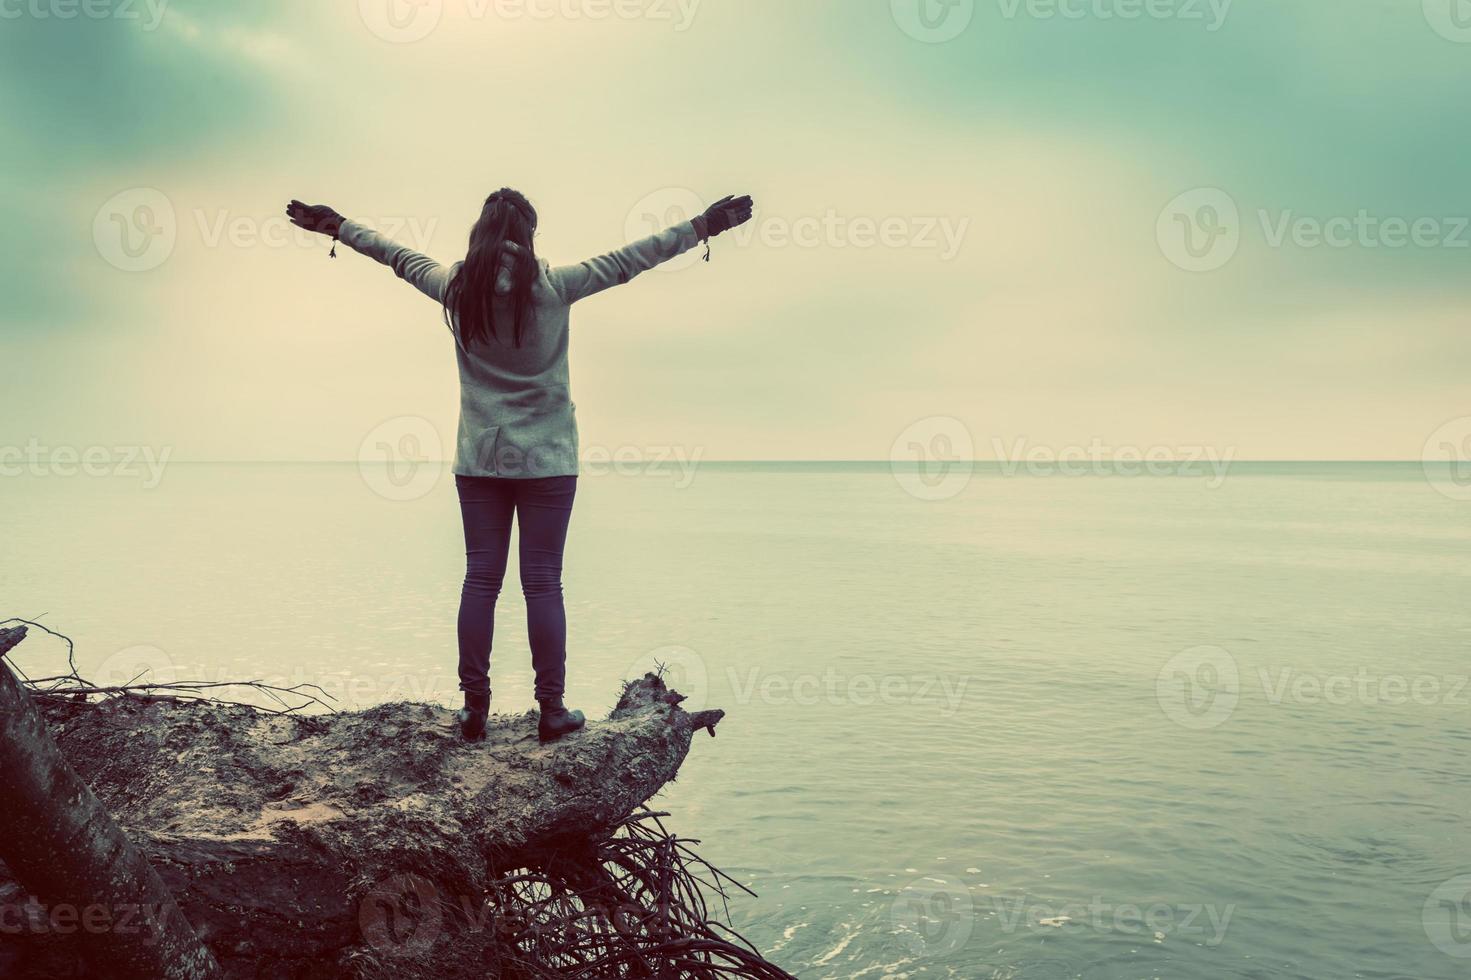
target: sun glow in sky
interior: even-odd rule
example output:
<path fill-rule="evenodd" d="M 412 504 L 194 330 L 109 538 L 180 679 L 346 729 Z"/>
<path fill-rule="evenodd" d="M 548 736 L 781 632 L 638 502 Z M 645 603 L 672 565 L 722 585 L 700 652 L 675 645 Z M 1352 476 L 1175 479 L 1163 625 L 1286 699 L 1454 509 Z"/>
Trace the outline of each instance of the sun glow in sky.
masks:
<path fill-rule="evenodd" d="M 1471 410 L 1465 99 L 1471 87 L 1471 29 L 1422 0 L 1057 0 L 363 0 L 326 4 L 11 0 L 0 5 L 0 120 L 4 133 L 0 351 L 6 370 L 0 444 L 169 446 L 175 459 L 355 459 L 364 438 L 388 418 L 424 417 L 449 439 L 458 403 L 452 347 L 433 305 L 365 258 L 294 233 L 280 213 L 289 197 L 330 204 L 448 262 L 459 257 L 483 195 L 504 184 L 524 189 L 542 213 L 537 249 L 555 264 L 598 254 L 725 192 L 752 192 L 759 205 L 753 225 L 715 243 L 711 264 L 691 260 L 590 301 L 574 312 L 573 379 L 586 446 L 681 447 L 709 458 L 887 458 L 902 431 L 930 416 L 960 420 L 982 459 L 1025 446 L 1210 447 L 1238 458 L 1417 459 L 1432 431 Z"/>

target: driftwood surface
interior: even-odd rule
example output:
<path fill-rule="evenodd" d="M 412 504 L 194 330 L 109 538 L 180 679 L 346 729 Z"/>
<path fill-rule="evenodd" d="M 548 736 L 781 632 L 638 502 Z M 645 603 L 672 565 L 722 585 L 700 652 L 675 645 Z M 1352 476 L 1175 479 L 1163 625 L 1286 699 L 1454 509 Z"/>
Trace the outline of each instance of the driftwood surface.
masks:
<path fill-rule="evenodd" d="M 698 730 L 713 730 L 723 711 L 685 712 L 658 676 L 629 683 L 614 712 L 557 743 L 540 744 L 535 713 L 492 717 L 483 743 L 462 742 L 446 707 L 395 702 L 358 712 L 310 715 L 269 713 L 248 706 L 126 695 L 97 700 L 71 695 L 36 695 L 35 701 L 63 755 L 152 864 L 202 938 L 231 977 L 352 976 L 391 972 L 398 976 L 494 976 L 495 932 L 447 927 L 409 938 L 374 896 L 428 886 L 454 920 L 456 906 L 469 917 L 495 878 L 520 868 L 535 868 L 605 837 L 675 777 Z M 25 900 L 27 889 L 0 864 L 0 906 Z M 16 938 L 0 933 L 0 967 L 6 963 L 4 948 Z"/>

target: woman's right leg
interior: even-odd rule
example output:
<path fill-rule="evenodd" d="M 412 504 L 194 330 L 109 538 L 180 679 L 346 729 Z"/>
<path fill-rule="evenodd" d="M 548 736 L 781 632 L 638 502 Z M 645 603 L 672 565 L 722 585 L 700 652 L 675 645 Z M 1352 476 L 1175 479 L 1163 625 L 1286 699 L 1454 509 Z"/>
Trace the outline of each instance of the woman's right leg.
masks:
<path fill-rule="evenodd" d="M 521 481 L 517 488 L 517 518 L 520 531 L 520 570 L 527 611 L 528 634 L 535 674 L 535 697 L 540 702 L 561 698 L 565 690 L 567 628 L 562 585 L 563 557 L 577 486 L 577 477 L 562 476 Z"/>
<path fill-rule="evenodd" d="M 456 476 L 464 529 L 467 563 L 458 618 L 459 668 L 460 689 L 470 694 L 488 695 L 490 690 L 488 673 L 493 638 L 495 605 L 500 592 L 507 564 L 515 500 L 514 482 L 495 478 Z"/>

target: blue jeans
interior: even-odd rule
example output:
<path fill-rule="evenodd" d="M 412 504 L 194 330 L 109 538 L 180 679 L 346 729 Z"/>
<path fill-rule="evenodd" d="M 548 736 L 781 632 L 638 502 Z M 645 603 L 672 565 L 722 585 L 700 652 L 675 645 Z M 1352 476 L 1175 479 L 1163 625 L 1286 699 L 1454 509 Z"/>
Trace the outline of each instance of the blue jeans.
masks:
<path fill-rule="evenodd" d="M 565 691 L 566 623 L 561 580 L 563 553 L 577 485 L 576 476 L 518 480 L 500 478 L 456 476 L 466 543 L 467 565 L 458 620 L 460 688 L 467 693 L 489 693 L 489 670 L 496 605 L 507 566 L 513 514 L 517 520 L 520 534 L 519 559 L 535 678 L 535 695 L 538 700 L 561 697 Z"/>

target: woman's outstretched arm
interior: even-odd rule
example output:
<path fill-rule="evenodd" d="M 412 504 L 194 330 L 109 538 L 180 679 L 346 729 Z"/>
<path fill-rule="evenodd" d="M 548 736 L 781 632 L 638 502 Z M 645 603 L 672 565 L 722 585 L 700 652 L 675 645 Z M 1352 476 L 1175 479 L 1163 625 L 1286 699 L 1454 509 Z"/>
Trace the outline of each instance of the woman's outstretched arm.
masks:
<path fill-rule="evenodd" d="M 752 197 L 727 196 L 690 222 L 683 223 L 614 251 L 578 264 L 553 269 L 550 279 L 568 305 L 614 286 L 626 283 L 641 273 L 681 255 L 698 244 L 750 220 L 753 206 Z"/>
<path fill-rule="evenodd" d="M 450 269 L 437 261 L 396 242 L 366 226 L 345 218 L 326 205 L 305 205 L 293 199 L 286 209 L 292 223 L 307 230 L 330 236 L 341 241 L 360 253 L 391 267 L 398 276 L 437 302 L 441 302 L 450 277 Z"/>

